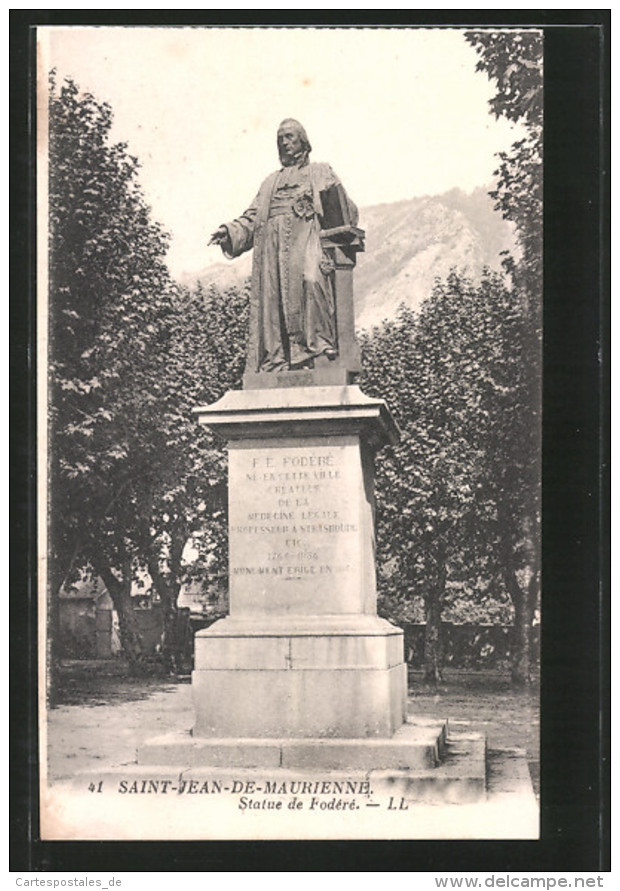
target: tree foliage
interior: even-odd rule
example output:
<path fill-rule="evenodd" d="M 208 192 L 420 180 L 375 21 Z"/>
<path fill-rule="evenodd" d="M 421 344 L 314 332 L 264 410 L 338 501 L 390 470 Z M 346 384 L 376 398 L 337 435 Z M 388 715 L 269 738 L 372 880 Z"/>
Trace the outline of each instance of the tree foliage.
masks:
<path fill-rule="evenodd" d="M 458 593 L 482 605 L 494 599 L 520 606 L 521 581 L 536 571 L 524 526 L 525 518 L 537 513 L 534 482 L 537 472 L 537 401 L 529 386 L 527 367 L 534 341 L 524 306 L 516 300 L 501 277 L 486 271 L 479 286 L 455 272 L 436 286 L 431 297 L 422 305 L 419 316 L 402 307 L 397 318 L 363 337 L 364 389 L 387 399 L 403 432 L 401 444 L 384 450 L 377 456 L 377 504 L 379 562 L 390 569 L 381 587 L 423 597 L 427 630 L 425 661 L 427 679 L 437 681 L 441 672 L 440 622 L 446 608 Z"/>
<path fill-rule="evenodd" d="M 148 384 L 156 372 L 170 308 L 171 283 L 164 261 L 168 239 L 157 225 L 152 223 L 137 182 L 137 161 L 126 153 L 125 145 L 108 145 L 112 111 L 89 95 L 82 96 L 71 80 L 58 87 L 52 77 L 49 104 L 50 337 L 51 457 L 54 578 L 59 581 L 67 570 L 76 541 L 89 533 L 81 517 L 100 518 L 130 480 L 126 459 L 137 444 L 135 434 L 149 422 L 154 400 Z M 148 465 L 148 444 L 141 456 L 143 465 Z"/>
<path fill-rule="evenodd" d="M 511 277 L 516 298 L 522 302 L 529 335 L 524 357 L 523 388 L 537 408 L 533 421 L 537 426 L 534 435 L 537 463 L 540 456 L 540 430 L 543 258 L 542 242 L 543 212 L 543 35 L 538 31 L 497 31 L 471 31 L 465 36 L 479 56 L 477 70 L 484 71 L 496 86 L 496 93 L 490 102 L 492 113 L 523 125 L 526 136 L 515 142 L 509 153 L 499 153 L 500 165 L 497 171 L 497 188 L 491 194 L 504 217 L 515 224 L 520 252 L 517 257 L 506 256 L 504 264 Z M 521 654 L 518 665 L 513 665 L 513 677 L 516 683 L 526 683 L 528 675 L 528 656 L 532 614 L 537 598 L 538 570 L 530 572 L 529 581 L 521 580 L 519 593 L 515 575 L 511 580 L 517 612 L 515 624 L 520 641 L 518 649 Z M 539 496 L 540 475 L 537 464 L 536 469 L 525 481 L 530 487 L 529 503 L 537 508 L 520 517 L 524 532 L 522 543 L 532 552 L 532 562 L 536 565 L 540 526 Z M 527 415 L 520 420 L 522 424 L 529 420 Z"/>
<path fill-rule="evenodd" d="M 537 304 L 542 288 L 543 163 L 543 37 L 540 31 L 480 30 L 467 32 L 466 38 L 480 56 L 475 70 L 484 71 L 496 86 L 497 90 L 489 105 L 496 118 L 502 116 L 525 127 L 526 135 L 514 143 L 509 151 L 499 153 L 500 166 L 496 172 L 497 186 L 491 194 L 503 216 L 515 224 L 522 254 L 516 263 L 513 257 L 506 257 L 506 266 L 519 290 Z"/>
<path fill-rule="evenodd" d="M 181 582 L 189 573 L 222 577 L 228 570 L 226 456 L 223 442 L 209 430 L 198 425 L 191 411 L 197 406 L 217 400 L 228 390 L 240 387 L 244 364 L 244 347 L 247 337 L 249 299 L 247 290 L 230 289 L 222 293 L 213 287 L 206 289 L 199 285 L 195 290 L 183 289 L 177 296 L 169 327 L 161 421 L 168 434 L 150 512 L 150 521 L 153 539 L 160 547 L 153 549 L 149 570 L 172 610 L 177 599 Z M 183 559 L 183 551 L 191 536 L 200 553 L 195 565 L 189 569 Z"/>
<path fill-rule="evenodd" d="M 50 200 L 50 358 L 50 487 L 50 590 L 54 596 L 72 573 L 87 565 L 105 581 L 118 611 L 122 645 L 131 660 L 140 661 L 142 645 L 133 610 L 131 587 L 139 573 L 149 572 L 165 606 L 168 631 L 172 626 L 183 568 L 183 551 L 189 532 L 198 527 L 213 527 L 205 547 L 226 563 L 221 530 L 225 507 L 225 468 L 222 445 L 196 423 L 190 410 L 199 402 L 211 401 L 240 381 L 247 314 L 247 293 L 187 292 L 176 287 L 164 262 L 169 238 L 153 220 L 138 182 L 138 164 L 123 144 L 110 144 L 111 109 L 68 81 L 58 87 L 53 77 L 50 86 Z"/>

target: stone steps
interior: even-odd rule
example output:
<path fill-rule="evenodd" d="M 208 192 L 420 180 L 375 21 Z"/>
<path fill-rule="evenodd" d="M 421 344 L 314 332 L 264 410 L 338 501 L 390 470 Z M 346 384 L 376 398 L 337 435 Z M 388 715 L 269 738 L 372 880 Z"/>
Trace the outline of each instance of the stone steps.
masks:
<path fill-rule="evenodd" d="M 371 770 L 377 768 L 406 769 L 434 769 L 440 762 L 446 735 L 446 725 L 438 722 L 419 724 L 408 720 L 392 737 L 352 738 L 294 738 L 284 739 L 262 738 L 237 738 L 223 739 L 193 736 L 188 732 L 170 734 L 150 740 L 141 746 L 138 753 L 139 764 L 169 763 L 189 767 L 231 767 L 336 770 Z"/>
<path fill-rule="evenodd" d="M 338 768 L 326 768 L 316 764 L 295 768 L 265 764 L 259 767 L 240 766 L 249 751 L 250 741 L 211 741 L 207 755 L 219 752 L 220 764 L 194 763 L 205 756 L 204 739 L 193 749 L 190 733 L 165 737 L 139 749 L 139 761 L 76 774 L 69 782 L 56 785 L 49 791 L 66 825 L 66 838 L 190 839 L 395 838 L 404 839 L 532 839 L 538 837 L 538 810 L 523 750 L 486 751 L 485 736 L 429 720 L 409 721 L 401 736 L 418 741 L 409 747 L 409 767 L 366 767 L 345 763 Z M 379 750 L 375 740 L 296 740 L 289 749 L 301 755 L 312 741 L 320 743 L 324 753 L 337 750 L 350 761 L 368 751 L 391 753 L 388 745 Z M 403 741 L 391 751 L 394 765 L 402 765 Z M 254 740 L 260 753 L 278 751 L 277 745 L 266 746 L 266 740 Z M 95 817 L 96 829 L 88 828 Z"/>
<path fill-rule="evenodd" d="M 349 776 L 363 772 L 383 795 L 399 795 L 409 802 L 461 803 L 484 800 L 486 792 L 486 743 L 484 737 L 477 734 L 450 732 L 446 723 L 408 720 L 390 739 L 229 739 L 194 738 L 189 733 L 168 735 L 151 740 L 138 750 L 139 768 L 167 765 L 182 768 L 184 776 L 198 777 L 214 770 L 273 770 L 278 777 L 290 771 L 305 775 L 333 773 Z"/>

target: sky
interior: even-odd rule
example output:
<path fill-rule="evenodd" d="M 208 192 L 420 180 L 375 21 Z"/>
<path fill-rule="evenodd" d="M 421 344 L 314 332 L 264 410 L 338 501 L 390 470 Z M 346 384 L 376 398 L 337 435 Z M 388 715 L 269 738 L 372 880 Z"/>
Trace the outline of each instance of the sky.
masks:
<path fill-rule="evenodd" d="M 484 73 L 475 73 L 476 53 L 457 29 L 373 29 L 149 27 L 45 27 L 38 30 L 42 71 L 55 67 L 59 77 L 71 76 L 81 89 L 112 105 L 114 116 L 112 140 L 125 142 L 141 164 L 140 181 L 154 216 L 173 237 L 167 260 L 173 274 L 193 273 L 223 259 L 218 247 L 206 247 L 210 232 L 248 207 L 264 178 L 279 166 L 275 135 L 280 121 L 291 116 L 303 122 L 313 147 L 311 160 L 330 162 L 358 207 L 441 193 L 457 186 L 465 191 L 491 183 L 498 151 L 505 150 L 521 133 L 512 124 L 489 114 L 488 101 L 495 91 Z"/>

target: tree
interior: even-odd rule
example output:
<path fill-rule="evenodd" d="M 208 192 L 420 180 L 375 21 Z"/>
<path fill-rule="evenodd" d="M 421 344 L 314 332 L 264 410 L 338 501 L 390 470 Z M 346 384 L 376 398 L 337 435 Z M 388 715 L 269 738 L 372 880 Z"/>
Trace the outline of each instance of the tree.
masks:
<path fill-rule="evenodd" d="M 395 583 L 411 595 L 422 594 L 426 627 L 424 657 L 426 681 L 437 683 L 441 678 L 442 654 L 440 632 L 442 611 L 452 567 L 458 564 L 458 556 L 468 544 L 467 536 L 474 506 L 470 477 L 475 456 L 460 429 L 467 392 L 457 374 L 455 334 L 459 339 L 461 328 L 437 289 L 422 307 L 419 318 L 402 306 L 396 319 L 363 339 L 364 388 L 387 399 L 402 430 L 401 445 L 383 450 L 377 457 L 377 504 L 379 560 L 393 563 Z"/>
<path fill-rule="evenodd" d="M 507 255 L 505 265 L 512 276 L 514 284 L 521 293 L 529 295 L 535 307 L 539 307 L 542 290 L 543 151 L 543 35 L 538 31 L 479 30 L 467 32 L 466 39 L 475 49 L 479 57 L 476 70 L 486 72 L 489 79 L 495 82 L 497 92 L 490 102 L 491 111 L 496 118 L 503 116 L 512 122 L 521 124 L 526 130 L 525 136 L 514 143 L 509 152 L 499 152 L 500 166 L 496 172 L 497 188 L 490 193 L 503 216 L 515 224 L 522 255 L 517 260 Z"/>
<path fill-rule="evenodd" d="M 160 426 L 165 436 L 164 462 L 157 465 L 158 478 L 153 480 L 149 504 L 144 506 L 144 516 L 149 518 L 149 530 L 144 529 L 142 552 L 147 555 L 147 567 L 164 605 L 168 619 L 164 628 L 163 654 L 171 668 L 175 664 L 174 623 L 180 587 L 188 572 L 205 571 L 208 564 L 211 574 L 222 577 L 227 571 L 227 505 L 226 460 L 224 445 L 212 432 L 198 425 L 191 411 L 198 405 L 215 401 L 228 390 L 240 388 L 244 364 L 244 349 L 248 325 L 248 290 L 231 288 L 223 292 L 198 284 L 194 290 L 184 289 L 177 294 L 169 324 L 160 419 Z M 183 553 L 190 536 L 200 544 L 200 564 L 189 569 L 184 562 Z"/>
<path fill-rule="evenodd" d="M 140 656 L 141 644 L 131 605 L 130 588 L 135 569 L 136 549 L 128 534 L 160 454 L 161 436 L 158 431 L 159 392 L 156 382 L 163 378 L 164 350 L 175 288 L 164 261 L 168 241 L 159 224 L 153 223 L 137 180 L 138 164 L 122 144 L 110 145 L 111 109 L 88 94 L 82 95 L 70 79 L 59 87 L 51 75 L 49 103 L 49 333 L 50 337 L 49 438 L 49 587 L 53 604 L 60 587 L 78 567 L 90 563 L 106 582 L 119 614 L 122 643 L 132 659 Z"/>
<path fill-rule="evenodd" d="M 397 318 L 363 338 L 364 388 L 387 399 L 403 431 L 401 445 L 384 450 L 377 456 L 378 528 L 379 561 L 393 565 L 396 585 L 423 596 L 426 622 L 425 674 L 428 681 L 437 682 L 441 676 L 440 621 L 453 590 L 465 587 L 473 598 L 511 597 L 517 619 L 529 609 L 528 586 L 534 571 L 524 520 L 536 513 L 535 497 L 537 416 L 535 398 L 525 385 L 529 379 L 526 364 L 533 339 L 524 308 L 511 294 L 501 277 L 486 271 L 479 286 L 455 272 L 437 285 L 417 316 L 402 307 Z M 523 646 L 515 654 L 515 664 L 520 664 Z"/>
<path fill-rule="evenodd" d="M 540 453 L 542 308 L 543 261 L 542 246 L 543 198 L 543 81 L 542 77 L 543 37 L 538 31 L 483 31 L 470 31 L 465 37 L 479 55 L 477 70 L 486 72 L 498 89 L 490 104 L 492 113 L 521 124 L 526 129 L 526 136 L 515 142 L 509 153 L 500 153 L 497 187 L 491 194 L 503 216 L 515 224 L 520 251 L 517 257 L 505 256 L 504 266 L 511 276 L 516 297 L 522 302 L 528 340 L 523 344 L 524 356 L 523 392 L 529 394 L 528 406 L 534 406 L 533 413 L 525 416 L 520 423 L 534 422 L 538 425 L 533 445 Z M 527 483 L 531 488 L 529 503 L 532 509 L 530 514 L 522 517 L 523 545 L 530 553 L 531 570 L 528 581 L 511 580 L 517 611 L 515 622 L 518 656 L 513 666 L 513 680 L 518 686 L 529 681 L 529 656 L 532 616 L 538 596 L 539 567 L 540 508 L 539 504 L 540 472 L 537 464 L 535 471 L 528 476 Z"/>
<path fill-rule="evenodd" d="M 138 668 L 144 652 L 130 592 L 138 579 L 150 576 L 164 608 L 163 661 L 168 668 L 176 667 L 175 630 L 178 590 L 187 571 L 182 554 L 190 535 L 202 530 L 203 555 L 220 573 L 226 569 L 226 484 L 224 444 L 195 422 L 192 407 L 219 398 L 226 389 L 240 386 L 247 326 L 248 291 L 177 288 L 164 264 L 168 238 L 153 222 L 138 183 L 138 165 L 122 145 L 110 145 L 111 110 L 69 82 L 58 88 L 52 78 L 50 97 L 50 607 L 54 608 L 60 585 L 86 566 L 103 579 L 118 611 L 122 647 L 132 663 Z"/>

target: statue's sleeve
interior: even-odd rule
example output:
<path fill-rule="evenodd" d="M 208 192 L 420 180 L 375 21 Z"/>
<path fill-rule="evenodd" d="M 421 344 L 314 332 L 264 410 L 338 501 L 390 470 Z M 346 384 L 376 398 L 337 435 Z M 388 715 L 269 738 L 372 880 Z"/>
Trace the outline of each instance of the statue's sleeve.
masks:
<path fill-rule="evenodd" d="M 344 193 L 347 203 L 352 226 L 357 226 L 359 215 L 358 208 L 348 195 L 340 179 L 333 170 L 330 165 L 326 165 L 327 170 L 326 172 L 327 180 L 326 187 L 329 187 L 333 185 L 339 185 Z"/>
<path fill-rule="evenodd" d="M 249 250 L 253 247 L 254 239 L 254 231 L 258 205 L 258 194 L 250 207 L 238 218 L 224 225 L 228 232 L 229 242 L 222 245 L 222 249 L 224 254 L 227 258 L 232 259 Z"/>

